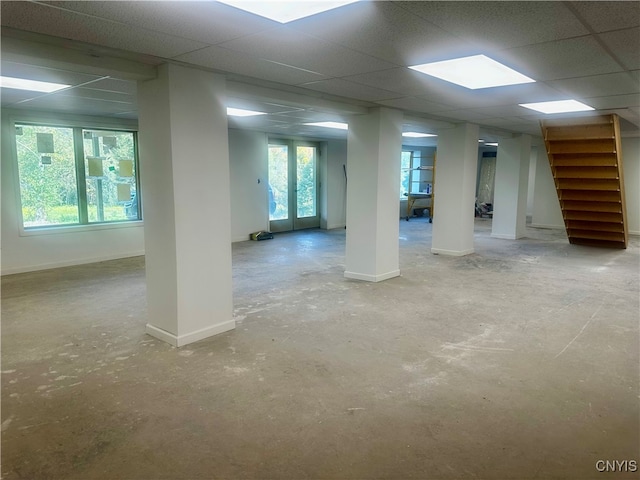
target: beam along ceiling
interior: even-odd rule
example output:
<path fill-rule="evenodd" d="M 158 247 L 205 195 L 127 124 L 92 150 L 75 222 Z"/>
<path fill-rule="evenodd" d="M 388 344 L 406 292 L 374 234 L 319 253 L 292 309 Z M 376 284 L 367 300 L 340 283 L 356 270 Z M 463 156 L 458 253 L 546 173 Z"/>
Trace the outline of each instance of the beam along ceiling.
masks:
<path fill-rule="evenodd" d="M 618 113 L 622 119 L 623 135 L 638 136 L 640 128 L 640 1 L 563 2 L 553 1 L 499 2 L 455 1 L 360 1 L 340 8 L 283 24 L 213 1 L 61 1 L 47 2 L 1 1 L 2 44 L 2 74 L 70 84 L 72 88 L 49 94 L 2 89 L 2 107 L 137 118 L 135 81 L 145 75 L 123 67 L 112 59 L 147 68 L 169 61 L 222 73 L 227 75 L 230 106 L 267 112 L 259 117 L 230 118 L 230 125 L 289 135 L 344 136 L 344 132 L 303 125 L 310 122 L 347 120 L 349 115 L 365 112 L 368 107 L 384 106 L 404 110 L 407 130 L 427 132 L 461 122 L 478 123 L 488 135 L 540 134 L 538 121 L 546 115 L 523 108 L 519 104 L 554 100 L 575 99 L 595 108 L 594 113 Z M 408 69 L 413 65 L 483 54 L 535 79 L 535 83 L 471 90 Z"/>

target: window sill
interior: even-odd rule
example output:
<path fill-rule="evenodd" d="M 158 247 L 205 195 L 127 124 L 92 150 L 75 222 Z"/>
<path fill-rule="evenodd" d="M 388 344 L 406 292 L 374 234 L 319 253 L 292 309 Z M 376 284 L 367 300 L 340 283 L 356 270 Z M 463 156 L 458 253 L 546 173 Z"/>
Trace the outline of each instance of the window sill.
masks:
<path fill-rule="evenodd" d="M 19 236 L 34 236 L 56 234 L 65 234 L 104 230 L 128 228 L 139 228 L 144 226 L 143 220 L 139 220 L 138 221 L 134 221 L 107 223 L 82 225 L 55 226 L 47 227 L 42 227 L 20 228 Z"/>

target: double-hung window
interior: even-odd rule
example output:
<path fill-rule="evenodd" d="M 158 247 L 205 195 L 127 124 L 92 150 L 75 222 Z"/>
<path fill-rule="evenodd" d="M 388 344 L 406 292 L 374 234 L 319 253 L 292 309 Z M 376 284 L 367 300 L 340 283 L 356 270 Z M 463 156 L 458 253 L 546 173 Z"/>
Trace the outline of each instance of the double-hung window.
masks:
<path fill-rule="evenodd" d="M 134 221 L 141 220 L 141 203 L 139 199 L 139 182 L 137 154 L 137 134 L 133 131 L 81 128 L 25 123 L 15 123 L 15 143 L 19 178 L 22 222 L 25 230 L 38 228 Z"/>

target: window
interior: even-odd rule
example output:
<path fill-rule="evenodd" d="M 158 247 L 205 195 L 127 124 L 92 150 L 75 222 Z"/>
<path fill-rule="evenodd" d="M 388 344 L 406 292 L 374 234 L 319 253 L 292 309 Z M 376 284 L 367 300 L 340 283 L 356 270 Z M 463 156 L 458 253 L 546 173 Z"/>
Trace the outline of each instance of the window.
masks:
<path fill-rule="evenodd" d="M 416 172 L 412 176 L 412 171 L 421 168 L 421 151 L 407 151 L 403 150 L 401 156 L 401 178 L 400 199 L 406 199 L 411 187 L 411 193 L 419 193 L 419 188 L 420 172 Z"/>
<path fill-rule="evenodd" d="M 28 229 L 57 226 L 79 225 L 140 220 L 140 203 L 138 199 L 137 148 L 135 132 L 110 130 L 102 130 L 17 123 L 15 127 L 16 148 L 23 226 Z"/>

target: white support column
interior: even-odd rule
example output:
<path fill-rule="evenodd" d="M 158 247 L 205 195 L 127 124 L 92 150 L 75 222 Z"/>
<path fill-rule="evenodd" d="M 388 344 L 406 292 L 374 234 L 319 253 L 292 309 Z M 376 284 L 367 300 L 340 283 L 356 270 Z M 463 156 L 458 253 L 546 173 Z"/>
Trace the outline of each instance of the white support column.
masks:
<path fill-rule="evenodd" d="M 232 306 L 230 187 L 227 117 L 224 103 L 225 81 L 222 76 L 174 65 L 161 65 L 157 79 L 140 82 L 138 86 L 140 172 L 144 213 L 148 315 L 147 332 L 177 347 L 235 328 Z"/>
<path fill-rule="evenodd" d="M 526 224 L 527 196 L 528 187 L 529 167 L 531 155 L 531 137 L 526 134 L 513 138 L 501 140 L 499 144 L 496 163 L 494 195 L 494 209 L 492 225 L 492 236 L 497 238 L 512 239 L 517 239 L 525 236 Z"/>
<path fill-rule="evenodd" d="M 399 227 L 398 208 L 400 189 L 400 173 L 402 142 L 402 126 L 403 116 L 401 112 L 385 108 L 379 108 L 366 115 L 352 117 L 349 123 L 347 154 L 347 171 L 348 175 L 347 192 L 346 270 L 344 275 L 348 278 L 376 282 L 399 276 Z"/>
<path fill-rule="evenodd" d="M 474 238 L 475 196 L 477 171 L 479 126 L 471 124 L 461 124 L 452 129 L 439 131 L 434 192 L 434 214 L 432 232 L 432 253 L 456 256 L 464 256 L 474 252 Z"/>

